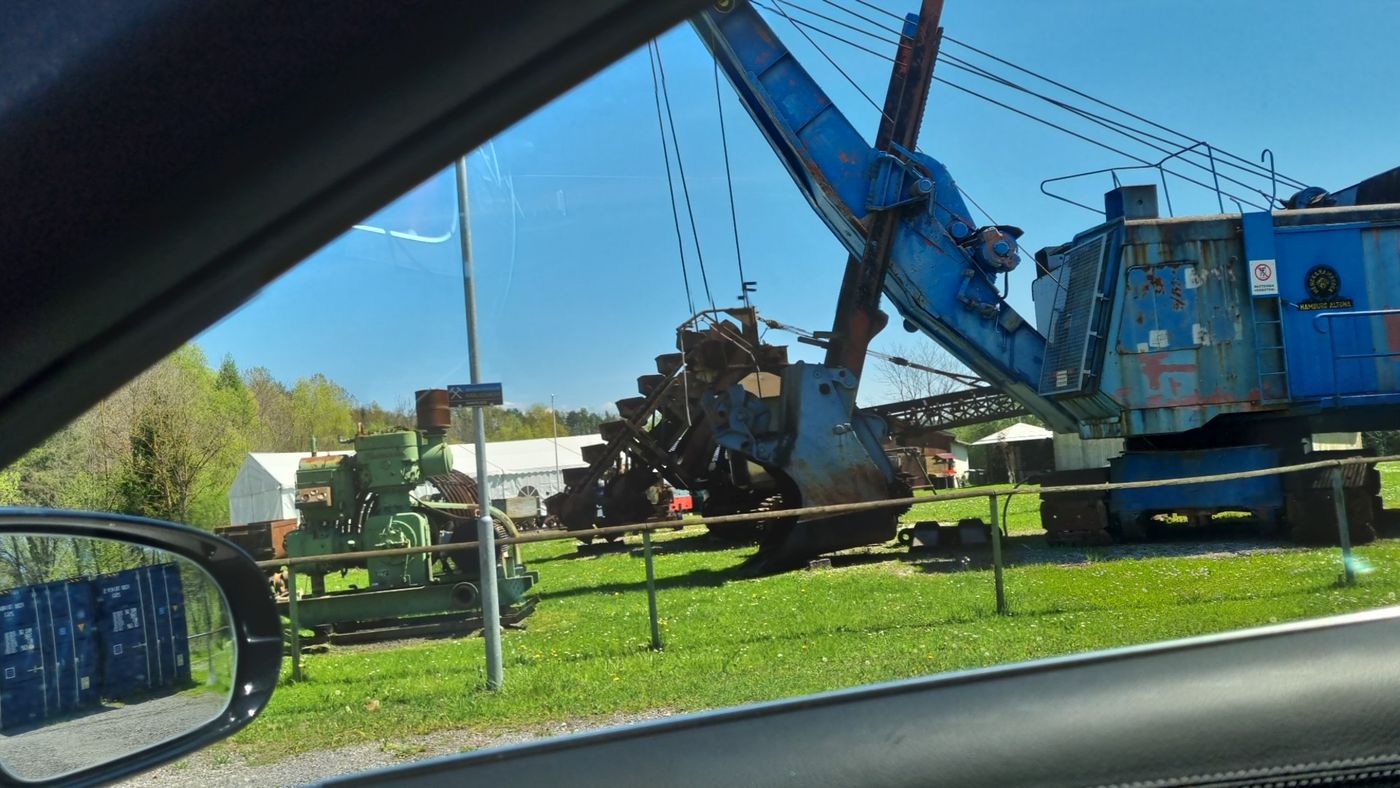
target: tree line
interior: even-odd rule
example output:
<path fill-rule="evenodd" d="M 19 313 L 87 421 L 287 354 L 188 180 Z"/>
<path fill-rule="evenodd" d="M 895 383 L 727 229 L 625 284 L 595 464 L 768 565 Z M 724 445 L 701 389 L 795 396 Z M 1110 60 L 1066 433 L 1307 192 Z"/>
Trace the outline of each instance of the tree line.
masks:
<path fill-rule="evenodd" d="M 215 367 L 196 344 L 187 345 L 151 367 L 0 473 L 0 504 L 122 512 L 211 528 L 228 523 L 228 491 L 248 452 L 308 451 L 314 441 L 320 450 L 335 450 L 361 430 L 371 432 L 412 428 L 415 420 L 411 391 L 392 406 L 359 402 L 342 386 L 319 372 L 286 385 L 261 366 L 241 370 L 230 355 Z M 548 406 L 535 404 L 524 407 L 495 407 L 486 411 L 487 440 L 514 440 L 596 432 L 599 423 L 613 416 L 581 408 L 553 414 Z M 456 413 L 450 435 L 453 442 L 470 442 L 475 434 L 470 413 Z"/>

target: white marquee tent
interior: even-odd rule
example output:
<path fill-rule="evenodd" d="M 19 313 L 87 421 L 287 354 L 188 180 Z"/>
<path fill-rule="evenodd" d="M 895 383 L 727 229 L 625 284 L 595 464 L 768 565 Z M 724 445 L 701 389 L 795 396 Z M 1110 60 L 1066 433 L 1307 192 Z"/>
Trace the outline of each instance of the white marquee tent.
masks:
<path fill-rule="evenodd" d="M 230 519 L 233 524 L 297 518 L 294 502 L 295 478 L 299 461 L 310 453 L 301 452 L 249 453 L 234 480 L 229 493 Z M 562 480 L 556 472 L 554 438 L 522 440 L 487 443 L 488 480 L 492 497 L 497 498 L 517 495 L 524 487 L 533 487 L 545 497 L 564 488 Z M 598 434 L 576 436 L 561 436 L 558 440 L 558 469 L 586 467 L 580 451 L 582 447 L 603 442 Z M 471 445 L 454 444 L 449 447 L 452 453 L 453 468 L 470 476 L 476 477 L 475 448 Z M 323 452 L 323 454 L 349 454 L 354 452 Z"/>
<path fill-rule="evenodd" d="M 986 436 L 976 441 L 971 445 L 991 445 L 1030 441 L 1051 440 L 1054 436 L 1053 432 L 1044 428 L 1022 422 L 1018 422 L 1010 426 Z"/>

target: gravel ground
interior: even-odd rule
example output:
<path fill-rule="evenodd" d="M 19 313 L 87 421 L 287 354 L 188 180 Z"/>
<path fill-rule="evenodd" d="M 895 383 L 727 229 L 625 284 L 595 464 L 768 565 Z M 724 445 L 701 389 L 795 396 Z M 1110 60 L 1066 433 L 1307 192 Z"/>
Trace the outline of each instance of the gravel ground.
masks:
<path fill-rule="evenodd" d="M 25 779 L 42 780 L 82 768 L 114 761 L 207 723 L 221 713 L 228 703 L 225 694 L 205 693 L 193 695 L 173 695 L 118 707 L 105 707 L 69 720 L 44 725 L 0 736 L 0 758 L 10 770 Z"/>
<path fill-rule="evenodd" d="M 366 743 L 329 750 L 309 752 L 266 764 L 251 765 L 225 752 L 201 753 L 118 784 L 122 786 L 188 786 L 192 788 L 215 788 L 255 784 L 283 786 L 303 785 L 334 776 L 472 750 L 659 718 L 672 713 L 666 710 L 654 710 L 640 713 L 612 715 L 545 724 L 515 730 L 486 732 L 467 729 L 438 732 L 399 741 Z"/>

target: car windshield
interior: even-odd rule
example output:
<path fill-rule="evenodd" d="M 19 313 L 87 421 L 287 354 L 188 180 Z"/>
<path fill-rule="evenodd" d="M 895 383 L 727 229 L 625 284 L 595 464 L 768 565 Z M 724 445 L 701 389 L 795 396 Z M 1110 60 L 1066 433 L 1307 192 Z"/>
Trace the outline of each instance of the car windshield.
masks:
<path fill-rule="evenodd" d="M 1375 7 L 1262 4 L 1114 6 L 1015 5 L 949 1 L 940 20 L 921 18 L 916 0 L 725 2 L 629 54 L 354 225 L 231 314 L 0 473 L 0 503 L 137 513 L 218 532 L 262 561 L 289 634 L 283 678 L 263 716 L 229 740 L 142 779 L 225 784 L 257 778 L 286 783 L 538 737 L 821 691 L 1393 605 L 1400 590 L 1400 464 L 1400 425 L 1388 405 L 1400 394 L 1394 265 L 1396 201 L 1368 179 L 1393 167 L 1394 86 L 1377 83 L 1364 111 L 1333 73 L 1387 73 L 1394 47 L 1361 45 Z M 0 550 L 5 584 L 20 580 Z"/>

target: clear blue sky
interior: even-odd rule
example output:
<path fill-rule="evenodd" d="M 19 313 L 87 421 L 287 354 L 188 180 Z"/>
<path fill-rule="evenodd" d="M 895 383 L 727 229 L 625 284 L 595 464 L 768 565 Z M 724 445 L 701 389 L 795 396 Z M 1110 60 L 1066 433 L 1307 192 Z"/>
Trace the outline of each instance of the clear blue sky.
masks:
<path fill-rule="evenodd" d="M 636 51 L 471 154 L 471 202 L 485 379 L 503 382 L 509 402 L 599 407 L 635 393 L 635 377 L 652 371 L 652 356 L 672 350 L 673 328 L 687 316 L 647 56 Z M 1271 147 L 1281 173 L 1336 189 L 1400 163 L 1400 48 L 1394 45 L 1400 4 L 1181 0 L 1127 3 L 946 1 L 946 33 L 1248 158 Z M 241 367 L 264 366 L 284 381 L 322 371 L 363 401 L 407 402 L 416 388 L 467 381 L 458 239 L 426 244 L 352 229 L 198 339 L 212 359 L 230 352 Z M 1122 158 L 941 85 L 933 86 L 920 142 L 998 222 L 1023 226 L 1025 256 L 1096 224 L 1096 215 L 1043 196 L 1038 187 L 1043 178 L 1128 163 Z M 828 329 L 846 254 L 814 216 L 724 83 L 722 87 L 746 276 L 760 282 L 755 304 L 769 317 L 812 329 Z M 702 252 L 716 303 L 731 306 L 738 291 L 711 60 L 687 25 L 663 35 L 661 43 Z M 437 237 L 452 232 L 454 204 L 450 170 L 365 222 Z M 856 125 L 873 138 L 877 114 L 785 20 L 769 21 Z M 818 35 L 816 40 L 877 100 L 883 97 L 889 63 Z M 1173 181 L 1176 214 L 1215 212 L 1215 195 Z M 1030 318 L 1030 261 L 1011 276 L 1011 303 Z M 878 350 L 930 341 L 899 330 L 897 319 L 874 343 Z M 878 362 L 870 363 L 861 399 L 866 404 L 885 400 Z M 1106 175 L 1072 187 L 1079 201 L 1095 205 L 1108 185 Z M 938 74 L 1003 97 L 1008 92 L 941 66 Z M 916 9 L 916 0 L 878 0 L 900 14 Z M 792 357 L 819 360 L 820 351 L 794 343 Z M 1022 97 L 1014 104 L 1049 116 L 1053 110 Z M 699 287 L 692 246 L 689 253 L 692 287 Z M 840 16 L 815 0 L 800 4 Z"/>

